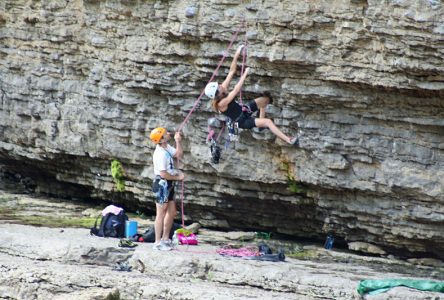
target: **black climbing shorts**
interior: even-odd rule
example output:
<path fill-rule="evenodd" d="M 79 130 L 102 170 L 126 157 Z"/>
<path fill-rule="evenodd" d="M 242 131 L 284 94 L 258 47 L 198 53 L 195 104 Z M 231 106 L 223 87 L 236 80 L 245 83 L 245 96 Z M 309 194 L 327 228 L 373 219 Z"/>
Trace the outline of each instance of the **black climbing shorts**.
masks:
<path fill-rule="evenodd" d="M 238 125 L 239 128 L 246 129 L 251 129 L 254 127 L 256 127 L 255 122 L 255 117 L 252 117 L 252 114 L 257 111 L 258 111 L 258 107 L 255 101 L 253 101 L 255 100 L 251 101 L 245 105 L 243 105 L 244 110 L 242 114 L 237 121 Z"/>

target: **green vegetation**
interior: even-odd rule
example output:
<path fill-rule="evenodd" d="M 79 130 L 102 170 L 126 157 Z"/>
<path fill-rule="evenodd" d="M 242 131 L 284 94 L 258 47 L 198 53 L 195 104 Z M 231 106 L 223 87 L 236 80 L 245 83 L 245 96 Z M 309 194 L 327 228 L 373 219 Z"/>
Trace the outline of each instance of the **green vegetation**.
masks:
<path fill-rule="evenodd" d="M 72 227 L 89 228 L 93 226 L 96 219 L 95 217 L 68 217 L 70 218 L 53 217 L 45 215 L 22 215 L 18 214 L 17 208 L 14 209 L 10 208 L 0 208 L 0 214 L 3 220 L 7 220 L 26 225 L 42 226 L 51 227 Z"/>
<path fill-rule="evenodd" d="M 292 252 L 286 254 L 287 257 L 303 260 L 308 260 L 313 259 L 318 257 L 318 253 L 314 250 L 304 250 L 300 251 Z"/>
<path fill-rule="evenodd" d="M 124 176 L 125 176 L 123 168 L 121 164 L 118 160 L 113 160 L 111 163 L 111 174 L 114 180 L 116 186 L 116 190 L 119 192 L 123 192 L 125 191 L 125 187 Z"/>
<path fill-rule="evenodd" d="M 8 195 L 0 195 L 0 202 L 5 202 L 5 203 L 15 200 L 17 200 L 17 197 Z"/>
<path fill-rule="evenodd" d="M 27 225 L 54 227 L 72 227 L 89 228 L 93 226 L 96 219 L 96 217 L 84 217 L 80 215 L 77 217 L 61 217 L 55 213 L 49 215 L 45 205 L 39 206 L 39 204 L 20 201 L 17 197 L 9 197 L 1 195 L 0 198 L 1 207 L 0 208 L 0 218 L 3 220 L 7 220 L 12 223 L 17 223 Z"/>
<path fill-rule="evenodd" d="M 269 240 L 271 237 L 272 233 L 270 232 L 255 232 L 255 237 L 256 239 Z"/>
<path fill-rule="evenodd" d="M 38 226 L 53 227 L 67 227 L 86 228 L 90 228 L 94 225 L 96 218 L 87 217 L 79 218 L 72 218 L 74 217 L 66 218 L 60 218 L 44 216 L 16 216 L 13 219 L 17 220 L 22 224 Z"/>
<path fill-rule="evenodd" d="M 10 208 L 2 207 L 0 207 L 0 215 L 2 219 L 9 219 L 11 215 L 12 213 L 13 215 L 14 210 Z"/>
<path fill-rule="evenodd" d="M 286 173 L 288 187 L 291 192 L 296 193 L 300 193 L 305 192 L 305 190 L 302 186 L 300 182 L 297 181 L 294 175 L 289 161 L 283 161 L 282 163 L 282 167 Z"/>

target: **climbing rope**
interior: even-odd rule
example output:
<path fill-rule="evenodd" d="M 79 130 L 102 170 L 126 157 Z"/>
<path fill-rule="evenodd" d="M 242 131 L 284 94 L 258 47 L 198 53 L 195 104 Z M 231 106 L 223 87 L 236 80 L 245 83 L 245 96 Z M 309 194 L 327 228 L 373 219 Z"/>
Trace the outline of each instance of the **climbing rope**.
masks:
<path fill-rule="evenodd" d="M 182 228 L 186 227 L 185 226 L 184 221 L 184 180 L 182 180 L 181 183 L 181 212 Z"/>
<path fill-rule="evenodd" d="M 242 59 L 241 74 L 241 78 L 244 73 L 244 71 L 246 63 L 246 59 L 247 49 L 248 45 L 247 34 L 246 35 L 247 30 L 245 21 L 243 22 L 244 26 L 245 33 L 244 42 L 244 46 L 242 50 Z M 239 97 L 240 105 L 243 106 L 242 95 L 242 86 L 239 95 Z"/>
<path fill-rule="evenodd" d="M 207 84 L 213 81 L 214 77 L 218 74 L 218 71 L 228 55 L 229 51 L 232 47 L 239 33 L 242 28 L 246 29 L 245 20 L 242 20 L 241 24 L 233 35 L 228 46 L 216 68 Z M 192 114 L 198 106 L 200 101 L 203 96 L 205 91 L 203 89 L 199 96 L 195 102 L 192 108 L 178 128 L 176 132 L 181 132 L 183 128 L 189 120 Z M 181 207 L 182 227 L 185 227 L 184 220 L 184 179 L 181 182 Z M 242 75 L 244 71 L 245 58 L 246 52 L 246 45 L 244 45 L 243 52 L 243 61 L 241 73 Z M 178 167 L 180 161 L 177 157 L 177 163 Z M 245 42 L 246 40 L 246 30 L 245 32 Z M 220 131 L 218 139 L 220 135 L 221 133 Z M 242 104 L 242 100 L 241 101 Z"/>
<path fill-rule="evenodd" d="M 217 253 L 224 256 L 244 257 L 259 256 L 260 254 L 257 248 L 255 247 L 248 247 L 235 248 L 229 245 L 228 245 L 216 250 Z"/>

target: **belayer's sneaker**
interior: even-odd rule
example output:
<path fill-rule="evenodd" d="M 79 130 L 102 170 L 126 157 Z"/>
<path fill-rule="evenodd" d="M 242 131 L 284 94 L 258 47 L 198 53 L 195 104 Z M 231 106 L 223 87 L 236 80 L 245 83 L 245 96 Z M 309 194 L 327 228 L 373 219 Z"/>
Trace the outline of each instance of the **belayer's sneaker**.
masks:
<path fill-rule="evenodd" d="M 172 240 L 170 239 L 166 240 L 161 240 L 161 244 L 162 243 L 165 245 L 170 247 L 172 251 L 173 250 L 175 249 L 175 246 Z"/>
<path fill-rule="evenodd" d="M 168 251 L 172 250 L 172 248 L 166 241 L 162 241 L 158 243 L 154 243 L 153 248 L 153 250 L 164 251 Z"/>
<path fill-rule="evenodd" d="M 117 262 L 113 269 L 117 271 L 123 271 L 130 272 L 132 268 L 127 262 Z"/>

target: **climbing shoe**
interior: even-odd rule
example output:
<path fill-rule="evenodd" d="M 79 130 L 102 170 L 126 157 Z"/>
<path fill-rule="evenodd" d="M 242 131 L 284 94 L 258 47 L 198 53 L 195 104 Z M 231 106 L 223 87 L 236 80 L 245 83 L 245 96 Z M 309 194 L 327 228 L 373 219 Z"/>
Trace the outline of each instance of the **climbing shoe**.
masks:
<path fill-rule="evenodd" d="M 269 104 L 272 104 L 273 102 L 273 97 L 272 99 L 271 94 L 269 91 L 265 91 L 261 94 L 264 96 L 268 98 L 269 98 Z"/>
<path fill-rule="evenodd" d="M 300 137 L 296 136 L 292 138 L 291 137 L 289 144 L 293 145 L 297 147 L 299 147 L 299 138 Z"/>
<path fill-rule="evenodd" d="M 130 240 L 128 239 L 120 239 L 119 243 L 119 247 L 131 248 L 135 248 L 133 247 L 139 246 Z"/>
<path fill-rule="evenodd" d="M 123 271 L 130 272 L 132 268 L 127 262 L 117 262 L 113 269 L 117 271 Z"/>

